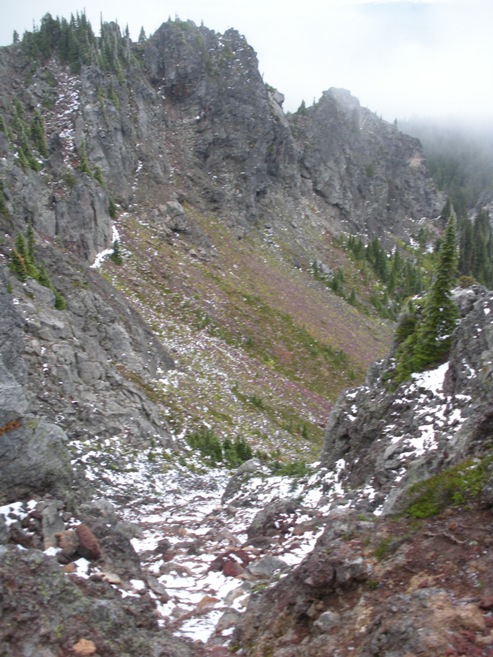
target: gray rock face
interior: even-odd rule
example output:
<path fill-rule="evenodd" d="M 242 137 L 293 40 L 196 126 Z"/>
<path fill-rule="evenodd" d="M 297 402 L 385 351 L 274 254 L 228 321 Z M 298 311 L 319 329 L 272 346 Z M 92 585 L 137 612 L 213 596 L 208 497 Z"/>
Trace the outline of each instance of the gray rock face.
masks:
<path fill-rule="evenodd" d="M 67 438 L 63 430 L 45 420 L 25 415 L 20 421 L 19 426 L 5 431 L 0 444 L 0 505 L 29 496 L 50 493 L 66 501 L 71 501 L 72 471 L 68 452 L 65 443 Z"/>
<path fill-rule="evenodd" d="M 477 288 L 468 294 L 468 303 L 463 307 L 469 310 L 455 331 L 449 362 L 434 371 L 414 377 L 412 381 L 401 384 L 395 392 L 390 392 L 384 381 L 385 365 L 375 367 L 369 373 L 366 386 L 344 393 L 339 399 L 329 419 L 321 462 L 323 467 L 332 470 L 339 463 L 340 481 L 350 491 L 347 498 L 367 512 L 379 508 L 385 512 L 396 511 L 400 500 L 405 498 L 406 484 L 433 474 L 439 467 L 456 462 L 472 454 L 481 455 L 490 447 L 493 436 L 493 364 L 493 295 L 482 288 Z"/>
<path fill-rule="evenodd" d="M 0 323 L 0 427 L 2 431 L 0 473 L 0 500 L 7 502 L 30 495 L 50 493 L 67 502 L 72 500 L 72 472 L 65 430 L 72 439 L 93 432 L 103 436 L 125 435 L 128 440 L 141 445 L 153 439 L 167 445 L 170 439 L 167 425 L 156 406 L 147 398 L 145 381 L 174 365 L 171 359 L 137 314 L 111 286 L 90 271 L 85 272 L 93 283 L 91 289 L 80 283 L 80 272 L 75 271 L 61 258 L 57 258 L 56 270 L 62 282 L 60 286 L 68 302 L 68 309 L 60 313 L 54 306 L 54 294 L 31 279 L 22 284 L 12 279 L 13 293 L 8 293 L 5 272 L 1 271 L 0 290 L 3 311 Z M 23 340 L 21 326 L 25 332 Z"/>
<path fill-rule="evenodd" d="M 164 443 L 169 442 L 169 431 L 160 411 L 147 397 L 151 381 L 159 372 L 173 368 L 173 361 L 136 312 L 110 284 L 87 268 L 82 271 L 73 268 L 62 258 L 57 256 L 46 246 L 42 256 L 53 261 L 56 272 L 54 276 L 67 301 L 67 309 L 61 312 L 55 308 L 53 293 L 31 279 L 23 285 L 13 279 L 16 312 L 25 327 L 25 356 L 29 371 L 27 386 L 30 392 L 31 410 L 57 423 L 73 438 L 92 432 L 101 436 L 126 434 L 129 440 L 143 445 L 151 439 Z"/>
<path fill-rule="evenodd" d="M 0 323 L 0 505 L 30 495 L 49 493 L 57 495 L 69 502 L 71 498 L 72 471 L 68 453 L 65 445 L 67 438 L 61 429 L 42 418 L 37 418 L 27 414 L 29 407 L 29 401 L 26 389 L 26 368 L 23 356 L 24 347 L 20 328 L 23 323 L 6 285 L 7 278 L 4 270 L 0 267 L 0 299 L 2 310 Z"/>
<path fill-rule="evenodd" d="M 24 388 L 26 373 L 25 363 L 22 357 L 23 349 L 21 328 L 22 322 L 20 317 L 13 307 L 11 296 L 7 290 L 7 282 L 5 270 L 0 266 L 0 307 L 2 311 L 0 315 L 0 428 L 16 420 L 27 411 L 28 403 Z"/>
<path fill-rule="evenodd" d="M 0 265 L 0 306 L 2 310 L 0 314 L 0 354 L 4 368 L 21 386 L 25 383 L 26 369 L 22 356 L 24 349 L 22 341 L 22 333 L 23 323 L 21 317 L 16 313 L 12 303 L 12 298 L 7 289 L 7 274 L 4 267 Z"/>
<path fill-rule="evenodd" d="M 18 90 L 27 107 L 47 106 L 44 115 L 50 152 L 44 167 L 54 181 L 48 186 L 42 174 L 20 168 L 10 150 L 0 162 L 7 203 L 15 230 L 25 229 L 27 218 L 39 233 L 58 240 L 86 262 L 112 243 L 112 222 L 109 215 L 110 196 L 123 209 L 151 210 L 185 200 L 203 211 L 223 215 L 240 234 L 268 214 L 279 230 L 298 218 L 318 225 L 318 234 L 326 228 L 357 231 L 364 234 L 408 239 L 417 220 L 437 216 L 444 199 L 436 192 L 427 175 L 419 142 L 406 136 L 365 109 L 347 91 L 331 89 L 312 108 L 288 117 L 282 112 L 282 94 L 265 85 L 260 74 L 256 54 L 243 37 L 232 29 L 221 35 L 191 22 L 167 21 L 142 45 L 133 47 L 133 55 L 141 61 L 138 66 L 130 64 L 123 80 L 93 66 L 83 66 L 80 75 L 70 74 L 52 59 Z M 8 48 L 0 54 L 0 94 L 7 99 L 12 95 L 12 79 L 23 80 L 22 64 Z M 180 230 L 191 230 L 182 217 L 172 217 L 170 223 Z M 78 170 L 84 148 L 90 165 L 90 174 Z M 115 25 L 115 39 L 121 37 Z"/>
<path fill-rule="evenodd" d="M 97 253 L 111 246 L 113 240 L 112 221 L 109 214 L 109 199 L 106 190 L 87 175 L 75 179 L 72 185 L 62 192 L 51 192 L 43 178 L 30 170 L 26 172 L 17 166 L 14 158 L 10 155 L 0 161 L 0 171 L 6 191 L 7 201 L 11 203 L 12 210 L 16 208 L 17 212 L 11 212 L 16 230 L 26 230 L 26 219 L 30 221 L 37 231 L 49 238 L 58 240 L 82 259 L 92 262 Z"/>
<path fill-rule="evenodd" d="M 258 216 L 259 208 L 276 179 L 282 180 L 296 195 L 300 183 L 295 171 L 297 151 L 286 120 L 280 107 L 278 97 L 268 91 L 260 76 L 256 54 L 239 33 L 231 29 L 221 36 L 203 27 L 198 28 L 191 23 L 178 26 L 168 23 L 162 25 L 145 46 L 144 55 L 150 80 L 156 88 L 160 89 L 169 103 L 168 124 L 175 134 L 185 134 L 188 148 L 180 154 L 173 147 L 173 154 L 178 160 L 176 168 L 183 173 L 186 166 L 195 186 L 200 185 L 202 196 L 213 209 L 240 208 L 239 222 L 250 221 Z M 188 149 L 194 156 L 185 160 Z"/>
<path fill-rule="evenodd" d="M 384 238 L 390 234 L 407 240 L 415 227 L 415 222 L 423 217 L 438 216 L 445 199 L 437 194 L 427 171 L 419 141 L 399 132 L 396 127 L 383 121 L 359 103 L 349 92 L 341 89 L 331 89 L 325 92 L 318 103 L 291 118 L 294 135 L 302 150 L 300 165 L 303 177 L 310 181 L 314 193 L 321 198 L 331 207 L 346 231 L 357 234 L 376 235 Z"/>

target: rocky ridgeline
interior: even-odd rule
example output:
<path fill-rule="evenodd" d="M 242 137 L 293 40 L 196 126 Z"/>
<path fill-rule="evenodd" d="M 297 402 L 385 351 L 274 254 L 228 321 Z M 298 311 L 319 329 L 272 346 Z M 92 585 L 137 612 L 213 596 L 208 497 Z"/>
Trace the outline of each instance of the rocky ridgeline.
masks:
<path fill-rule="evenodd" d="M 416 219 L 439 215 L 444 198 L 437 195 L 430 182 L 420 143 L 415 139 L 399 132 L 396 126 L 383 121 L 365 107 L 345 89 L 330 89 L 324 93 L 319 101 L 311 107 L 292 116 L 290 122 L 296 142 L 301 148 L 300 165 L 304 184 L 330 207 L 331 216 L 342 225 L 344 231 L 353 234 L 377 236 L 392 244 L 396 236 L 407 242 L 416 229 Z"/>
<path fill-rule="evenodd" d="M 5 135 L 0 133 L 1 174 L 7 201 L 19 229 L 28 217 L 36 230 L 47 237 L 54 237 L 89 261 L 102 248 L 110 246 L 112 237 L 108 206 L 109 196 L 121 206 L 158 207 L 164 203 L 184 200 L 202 210 L 222 215 L 237 226 L 250 226 L 258 220 L 279 223 L 304 218 L 326 227 L 408 239 L 420 219 L 436 217 L 444 200 L 434 188 L 424 165 L 421 145 L 366 110 L 348 92 L 331 89 L 309 110 L 286 116 L 282 110 L 282 95 L 263 84 L 255 52 L 234 29 L 220 35 L 204 27 L 178 21 L 166 23 L 134 53 L 141 65 L 129 64 L 124 81 L 93 66 L 83 67 L 80 75 L 70 74 L 52 58 L 26 81 L 20 48 L 4 48 L 0 54 L 0 90 L 5 102 L 3 113 L 9 121 L 15 96 L 28 110 L 42 105 L 48 140 L 47 176 L 16 167 Z M 99 167 L 105 186 L 88 176 L 76 174 L 85 152 L 92 173 Z"/>
<path fill-rule="evenodd" d="M 493 296 L 482 288 L 455 291 L 463 317 L 455 333 L 449 361 L 438 369 L 413 376 L 411 381 L 400 385 L 394 392 L 390 392 L 387 375 L 393 366 L 392 358 L 371 368 L 365 387 L 349 391 L 341 396 L 330 417 L 321 462 L 322 467 L 332 467 L 334 462 L 341 460 L 348 466 L 342 478 L 353 499 L 360 496 L 358 504 L 363 511 L 396 512 L 406 499 L 406 490 L 410 484 L 466 457 L 484 454 L 490 446 L 492 422 L 493 364 Z"/>

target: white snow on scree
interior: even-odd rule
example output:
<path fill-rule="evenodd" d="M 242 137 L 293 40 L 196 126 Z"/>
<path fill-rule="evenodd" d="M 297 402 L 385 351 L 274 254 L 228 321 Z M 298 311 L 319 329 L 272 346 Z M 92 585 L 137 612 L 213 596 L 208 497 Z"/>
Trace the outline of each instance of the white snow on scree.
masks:
<path fill-rule="evenodd" d="M 338 505 L 350 506 L 343 487 L 345 469 L 351 465 L 340 459 L 331 471 L 319 472 L 315 463 L 312 474 L 299 479 L 276 476 L 261 468 L 246 482 L 242 483 L 237 494 L 222 505 L 222 496 L 232 473 L 222 468 L 205 469 L 192 451 L 186 452 L 186 466 L 161 446 L 145 451 L 131 448 L 124 437 L 103 438 L 88 436 L 86 441 L 71 441 L 75 465 L 94 485 L 100 496 L 112 501 L 120 518 L 135 525 L 135 535 L 131 542 L 141 558 L 147 581 L 133 580 L 125 584 L 109 572 L 100 574 L 124 596 L 137 596 L 147 589 L 155 600 L 162 625 L 179 635 L 216 645 L 227 645 L 239 613 L 245 609 L 250 593 L 259 586 L 271 585 L 302 560 L 312 549 L 324 526 L 324 518 L 330 509 Z M 446 416 L 445 407 L 449 402 L 442 390 L 447 365 L 414 377 L 404 391 L 403 401 L 411 391 L 422 394 L 422 404 L 418 405 L 421 437 L 412 439 L 396 434 L 391 417 L 385 430 L 390 445 L 401 443 L 402 453 L 408 460 L 434 448 L 435 432 L 449 427 L 451 421 L 460 427 L 461 417 Z M 249 544 L 247 530 L 256 513 L 275 499 L 298 499 L 302 506 L 293 514 L 279 515 L 276 521 L 280 531 L 266 547 Z M 0 508 L 0 513 L 10 523 L 25 517 L 33 506 L 33 502 L 11 504 Z M 276 557 L 284 567 L 264 578 L 253 569 L 266 557 Z M 75 562 L 77 575 L 86 577 L 98 571 L 98 566 L 81 559 Z M 377 492 L 368 484 L 352 498 L 372 500 Z M 216 566 L 218 558 L 228 561 L 233 570 Z M 434 399 L 433 416 L 427 402 L 431 392 Z M 399 482 L 404 473 L 397 471 L 394 481 Z"/>
<path fill-rule="evenodd" d="M 265 467 L 242 486 L 239 493 L 223 505 L 221 499 L 232 472 L 223 468 L 206 469 L 191 450 L 187 452 L 186 467 L 160 446 L 153 448 L 151 459 L 148 453 L 131 449 L 119 438 L 93 439 L 71 443 L 77 454 L 74 463 L 96 487 L 101 496 L 113 502 L 121 519 L 134 525 L 137 531 L 132 543 L 142 562 L 151 596 L 155 599 L 160 616 L 160 624 L 178 635 L 225 646 L 231 636 L 234 619 L 245 607 L 252 588 L 269 585 L 302 560 L 312 549 L 323 528 L 322 503 L 330 505 L 339 495 L 337 470 L 331 474 L 335 494 L 323 498 L 317 473 L 296 481 L 291 477 L 272 476 Z M 272 500 L 289 498 L 301 500 L 302 507 L 293 514 L 281 514 L 277 520 L 281 530 L 266 547 L 251 546 L 247 539 L 247 530 L 255 514 Z M 265 557 L 281 559 L 279 572 L 272 578 L 249 571 Z M 138 595 L 142 583 L 132 582 L 133 590 L 123 590 L 116 581 L 115 586 L 125 595 Z M 237 568 L 238 572 L 230 572 L 217 566 L 218 558 Z"/>

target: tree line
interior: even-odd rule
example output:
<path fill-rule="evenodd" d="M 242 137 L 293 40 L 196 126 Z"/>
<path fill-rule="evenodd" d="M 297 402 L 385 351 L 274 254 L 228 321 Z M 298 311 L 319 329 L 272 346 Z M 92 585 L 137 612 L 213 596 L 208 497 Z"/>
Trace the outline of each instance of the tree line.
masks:
<path fill-rule="evenodd" d="M 73 73 L 79 73 L 83 65 L 95 64 L 103 71 L 112 72 L 121 75 L 129 63 L 137 61 L 131 47 L 130 35 L 127 27 L 122 35 L 119 26 L 115 23 L 100 22 L 100 37 L 96 36 L 90 23 L 84 13 L 77 13 L 68 20 L 62 17 L 53 18 L 48 12 L 41 20 L 39 27 L 35 27 L 32 32 L 26 31 L 23 36 L 22 41 L 23 50 L 30 60 L 35 63 L 42 63 L 47 61 L 51 56 L 55 55 L 61 63 L 68 65 Z"/>

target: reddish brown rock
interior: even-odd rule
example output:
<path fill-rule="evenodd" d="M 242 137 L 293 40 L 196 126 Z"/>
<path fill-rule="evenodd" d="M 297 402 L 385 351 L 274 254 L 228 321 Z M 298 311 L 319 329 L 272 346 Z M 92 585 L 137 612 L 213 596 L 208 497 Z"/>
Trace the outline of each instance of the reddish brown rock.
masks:
<path fill-rule="evenodd" d="M 479 607 L 484 610 L 488 610 L 493 609 L 493 594 L 490 594 L 483 596 L 479 603 Z"/>
<path fill-rule="evenodd" d="M 101 555 L 101 551 L 99 543 L 96 537 L 90 528 L 86 524 L 78 525 L 75 530 L 78 538 L 79 544 L 77 551 L 79 555 L 89 560 L 97 560 Z"/>
<path fill-rule="evenodd" d="M 244 570 L 242 566 L 237 562 L 231 559 L 227 559 L 224 564 L 223 570 L 223 574 L 227 577 L 237 577 L 243 574 Z"/>
<path fill-rule="evenodd" d="M 223 569 L 225 562 L 225 557 L 220 555 L 215 558 L 211 563 L 209 567 L 209 570 L 215 572 L 221 572 Z"/>
<path fill-rule="evenodd" d="M 77 532 L 73 530 L 66 530 L 55 535 L 58 541 L 58 545 L 61 549 L 62 553 L 65 557 L 70 558 L 77 552 L 79 545 L 79 540 Z"/>

